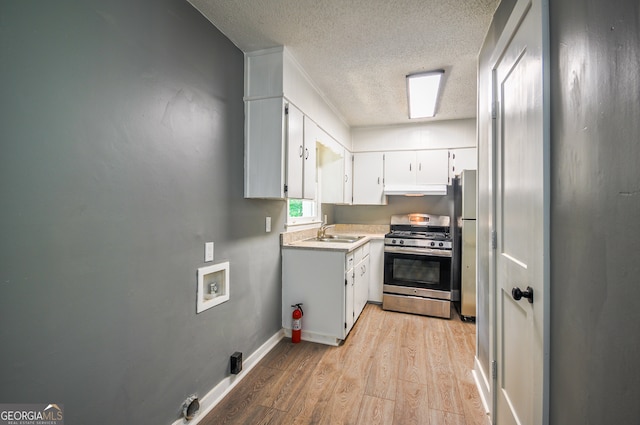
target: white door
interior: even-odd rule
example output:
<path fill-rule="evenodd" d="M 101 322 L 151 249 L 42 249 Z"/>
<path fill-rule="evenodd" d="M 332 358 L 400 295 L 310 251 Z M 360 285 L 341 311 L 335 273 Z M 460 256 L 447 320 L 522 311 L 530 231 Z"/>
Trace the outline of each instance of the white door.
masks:
<path fill-rule="evenodd" d="M 496 314 L 495 334 L 496 342 L 496 380 L 493 393 L 496 398 L 495 423 L 502 425 L 517 424 L 548 424 L 548 339 L 548 256 L 544 254 L 548 246 L 548 136 L 545 106 L 546 101 L 543 64 L 543 21 L 542 6 L 539 0 L 518 1 L 494 56 L 494 93 L 496 105 L 496 117 L 494 138 L 495 160 L 495 200 L 496 262 L 495 266 Z"/>

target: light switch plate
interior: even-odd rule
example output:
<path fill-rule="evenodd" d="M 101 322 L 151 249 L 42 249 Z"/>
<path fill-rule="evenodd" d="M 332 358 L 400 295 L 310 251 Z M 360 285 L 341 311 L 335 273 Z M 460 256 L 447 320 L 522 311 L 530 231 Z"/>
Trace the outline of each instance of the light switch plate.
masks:
<path fill-rule="evenodd" d="M 208 262 L 213 261 L 214 257 L 214 243 L 212 242 L 209 242 L 205 243 L 205 262 Z"/>
<path fill-rule="evenodd" d="M 267 232 L 271 232 L 271 217 L 266 217 L 265 223 L 266 231 Z"/>

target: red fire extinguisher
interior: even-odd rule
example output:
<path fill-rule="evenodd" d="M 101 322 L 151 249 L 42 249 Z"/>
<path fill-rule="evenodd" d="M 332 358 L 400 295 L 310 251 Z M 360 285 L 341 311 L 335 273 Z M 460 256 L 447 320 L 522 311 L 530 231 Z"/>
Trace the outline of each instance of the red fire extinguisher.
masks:
<path fill-rule="evenodd" d="M 295 308 L 292 314 L 292 343 L 299 343 L 301 340 L 301 320 L 303 313 L 301 306 L 304 304 L 299 303 L 291 306 L 291 307 Z"/>

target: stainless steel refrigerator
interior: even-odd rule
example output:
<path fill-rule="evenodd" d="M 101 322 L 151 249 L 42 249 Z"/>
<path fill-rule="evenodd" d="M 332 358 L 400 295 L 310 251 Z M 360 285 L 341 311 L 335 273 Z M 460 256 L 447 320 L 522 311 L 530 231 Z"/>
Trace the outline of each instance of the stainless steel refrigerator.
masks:
<path fill-rule="evenodd" d="M 457 220 L 461 235 L 460 252 L 459 251 L 460 300 L 458 304 L 459 312 L 463 319 L 474 319 L 476 315 L 476 170 L 463 170 L 460 177 L 459 196 L 460 214 Z"/>

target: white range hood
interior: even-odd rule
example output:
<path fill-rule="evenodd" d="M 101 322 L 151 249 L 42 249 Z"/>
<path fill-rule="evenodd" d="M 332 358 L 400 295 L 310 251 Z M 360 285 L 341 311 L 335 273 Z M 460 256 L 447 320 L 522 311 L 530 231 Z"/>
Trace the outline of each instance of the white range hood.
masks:
<path fill-rule="evenodd" d="M 384 195 L 397 195 L 412 196 L 435 195 L 447 195 L 447 185 L 385 185 L 384 190 Z"/>

